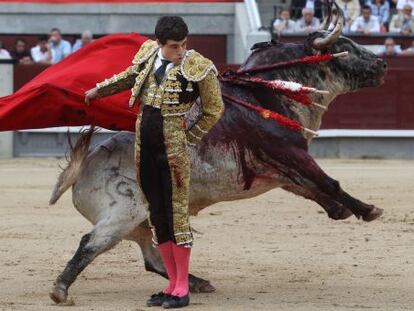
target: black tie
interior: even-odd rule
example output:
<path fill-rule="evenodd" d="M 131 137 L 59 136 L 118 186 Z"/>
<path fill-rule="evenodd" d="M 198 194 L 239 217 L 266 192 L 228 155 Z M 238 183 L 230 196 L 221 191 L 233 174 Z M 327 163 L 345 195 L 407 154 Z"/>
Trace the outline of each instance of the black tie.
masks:
<path fill-rule="evenodd" d="M 160 85 L 162 81 L 165 74 L 166 68 L 171 61 L 170 61 L 163 59 L 162 60 L 162 65 L 156 70 L 154 75 L 155 75 L 156 80 L 158 84 L 159 85 Z"/>

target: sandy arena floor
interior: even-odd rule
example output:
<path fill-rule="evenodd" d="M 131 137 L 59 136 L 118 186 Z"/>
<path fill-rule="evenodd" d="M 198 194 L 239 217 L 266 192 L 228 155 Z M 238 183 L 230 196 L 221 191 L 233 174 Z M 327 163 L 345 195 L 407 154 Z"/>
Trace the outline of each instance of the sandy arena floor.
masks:
<path fill-rule="evenodd" d="M 331 176 L 339 180 L 348 192 L 360 199 L 386 209 L 380 221 L 365 223 L 354 218 L 338 222 L 329 219 L 316 204 L 277 189 L 253 199 L 220 204 L 208 208 L 192 220 L 193 226 L 203 234 L 196 236 L 191 269 L 194 274 L 210 280 L 218 291 L 210 294 L 193 294 L 190 310 L 388 310 L 414 310 L 414 161 L 351 160 L 320 160 L 320 164 Z M 56 307 L 47 295 L 55 278 L 76 250 L 81 236 L 89 231 L 92 226 L 72 207 L 70 190 L 53 208 L 47 203 L 58 172 L 56 159 L 0 160 L 0 310 L 88 310 L 156 310 L 161 308 L 145 308 L 145 301 L 150 294 L 162 288 L 167 282 L 160 277 L 145 271 L 138 246 L 131 242 L 124 242 L 98 258 L 83 272 L 70 290 L 70 295 L 74 300 L 74 306 Z"/>

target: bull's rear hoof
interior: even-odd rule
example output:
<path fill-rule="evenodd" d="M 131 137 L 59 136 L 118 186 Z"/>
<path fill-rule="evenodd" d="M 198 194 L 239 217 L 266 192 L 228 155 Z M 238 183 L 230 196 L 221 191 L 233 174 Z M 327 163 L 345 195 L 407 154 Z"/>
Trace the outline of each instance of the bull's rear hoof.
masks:
<path fill-rule="evenodd" d="M 60 304 L 68 302 L 67 301 L 68 293 L 66 289 L 56 286 L 55 286 L 49 294 L 49 296 L 56 304 Z"/>
<path fill-rule="evenodd" d="M 354 213 L 350 210 L 346 208 L 343 207 L 339 209 L 335 208 L 331 213 L 331 210 L 328 214 L 328 215 L 331 219 L 338 220 L 343 220 L 348 218 L 352 216 L 353 214 Z"/>
<path fill-rule="evenodd" d="M 209 281 L 201 279 L 191 286 L 190 287 L 190 292 L 195 293 L 210 293 L 215 291 L 216 290 L 215 288 Z"/>
<path fill-rule="evenodd" d="M 381 216 L 383 213 L 383 209 L 382 209 L 375 207 L 370 211 L 370 212 L 362 217 L 364 221 L 365 221 L 369 222 L 374 220 Z"/>

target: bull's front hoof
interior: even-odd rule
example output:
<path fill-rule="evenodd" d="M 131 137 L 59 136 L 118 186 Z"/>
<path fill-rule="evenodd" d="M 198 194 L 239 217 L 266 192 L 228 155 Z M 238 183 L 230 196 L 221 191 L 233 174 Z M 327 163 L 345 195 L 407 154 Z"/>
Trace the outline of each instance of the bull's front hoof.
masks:
<path fill-rule="evenodd" d="M 342 207 L 342 208 L 337 209 L 337 208 L 329 210 L 328 216 L 332 219 L 337 220 L 343 220 L 348 218 L 353 215 L 352 211 L 350 209 Z"/>
<path fill-rule="evenodd" d="M 374 220 L 380 217 L 383 213 L 383 209 L 382 209 L 375 207 L 370 211 L 370 212 L 362 217 L 364 221 L 365 221 L 369 222 Z"/>
<path fill-rule="evenodd" d="M 67 303 L 68 292 L 65 288 L 57 285 L 56 284 L 50 293 L 49 292 L 49 297 L 57 304 Z"/>

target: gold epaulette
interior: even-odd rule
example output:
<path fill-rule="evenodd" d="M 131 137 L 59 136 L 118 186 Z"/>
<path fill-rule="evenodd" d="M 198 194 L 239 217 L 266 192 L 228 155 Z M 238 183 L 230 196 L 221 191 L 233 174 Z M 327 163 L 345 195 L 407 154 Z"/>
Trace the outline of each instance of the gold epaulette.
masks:
<path fill-rule="evenodd" d="M 199 53 L 193 50 L 187 51 L 181 64 L 181 72 L 186 79 L 193 82 L 198 82 L 204 79 L 211 70 L 218 76 L 218 72 L 212 61 L 206 58 Z"/>
<path fill-rule="evenodd" d="M 142 64 L 143 63 L 149 59 L 158 49 L 159 48 L 157 42 L 153 40 L 149 39 L 143 43 L 134 58 L 132 62 L 133 64 L 138 65 Z"/>

